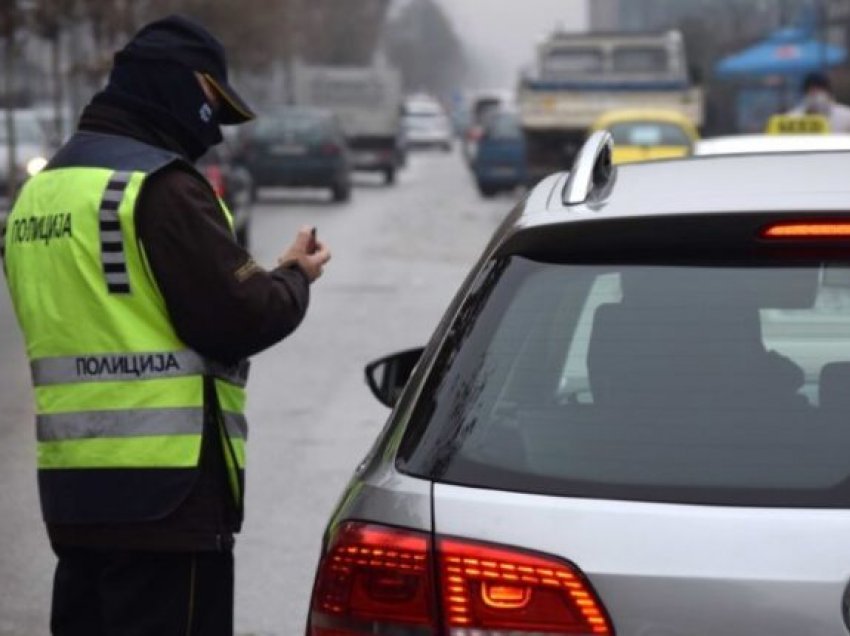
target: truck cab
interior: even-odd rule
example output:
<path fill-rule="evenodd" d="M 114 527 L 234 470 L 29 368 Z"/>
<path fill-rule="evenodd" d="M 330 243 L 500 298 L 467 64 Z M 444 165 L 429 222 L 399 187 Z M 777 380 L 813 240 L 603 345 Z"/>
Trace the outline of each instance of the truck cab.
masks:
<path fill-rule="evenodd" d="M 535 181 L 549 173 L 570 167 L 594 122 L 607 111 L 626 108 L 653 108 L 679 111 L 696 126 L 703 124 L 702 92 L 690 82 L 683 38 L 678 31 L 651 34 L 629 33 L 597 33 L 587 34 L 555 33 L 538 46 L 535 69 L 521 76 L 518 97 L 521 122 L 526 137 L 529 177 Z"/>

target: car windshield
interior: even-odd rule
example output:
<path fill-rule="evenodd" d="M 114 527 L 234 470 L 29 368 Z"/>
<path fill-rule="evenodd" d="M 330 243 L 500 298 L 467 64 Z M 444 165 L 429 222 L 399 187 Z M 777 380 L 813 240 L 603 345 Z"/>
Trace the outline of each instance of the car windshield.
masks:
<path fill-rule="evenodd" d="M 492 262 L 456 320 L 413 413 L 398 459 L 400 469 L 438 481 L 481 487 L 566 496 L 741 505 L 850 506 L 850 317 L 850 264 L 819 262 L 789 266 L 598 264 L 547 264 L 514 257 Z"/>
<path fill-rule="evenodd" d="M 589 74 L 602 72 L 604 63 L 604 58 L 601 50 L 592 48 L 582 49 L 576 48 L 552 49 L 546 56 L 543 62 L 542 69 L 544 76 L 554 77 L 573 74 Z"/>
<path fill-rule="evenodd" d="M 287 116 L 274 118 L 264 118 L 259 121 L 254 130 L 254 135 L 256 139 L 276 141 L 290 141 L 306 143 L 316 142 L 329 135 L 330 126 L 328 120 L 320 116 L 308 114 L 295 114 Z"/>
<path fill-rule="evenodd" d="M 517 140 L 522 138 L 522 132 L 517 116 L 502 114 L 492 118 L 487 127 L 487 136 L 492 139 L 497 140 Z"/>
<path fill-rule="evenodd" d="M 692 141 L 685 131 L 680 127 L 670 123 L 647 121 L 631 121 L 608 126 L 616 146 L 690 146 Z"/>
<path fill-rule="evenodd" d="M 614 71 L 620 73 L 660 73 L 668 70 L 669 55 L 665 49 L 655 47 L 620 47 L 614 50 L 613 59 Z"/>

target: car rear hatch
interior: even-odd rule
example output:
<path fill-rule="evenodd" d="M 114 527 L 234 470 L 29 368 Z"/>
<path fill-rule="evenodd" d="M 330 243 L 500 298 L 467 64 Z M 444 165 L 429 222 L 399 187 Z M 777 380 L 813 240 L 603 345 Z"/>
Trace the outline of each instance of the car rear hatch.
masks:
<path fill-rule="evenodd" d="M 844 511 L 783 510 L 673 505 L 550 497 L 438 484 L 434 489 L 436 534 L 473 538 L 518 549 L 544 553 L 574 564 L 588 577 L 612 621 L 614 632 L 621 636 L 702 636 L 709 634 L 752 636 L 846 635 L 841 607 L 850 573 L 850 548 L 846 539 L 850 530 L 850 515 Z"/>
<path fill-rule="evenodd" d="M 812 222 L 765 215 L 660 219 L 654 222 L 575 224 L 563 231 L 548 226 L 517 235 L 483 271 L 435 358 L 398 454 L 401 471 L 434 480 L 434 541 L 459 540 L 483 546 L 481 556 L 462 561 L 453 579 L 440 578 L 444 617 L 452 634 L 614 634 L 621 636 L 753 636 L 846 635 L 847 589 L 850 575 L 850 428 L 847 423 L 850 393 L 850 226 L 829 213 Z M 544 563 L 517 580 L 515 565 L 532 556 Z M 639 233 L 648 243 L 629 241 L 628 233 Z"/>

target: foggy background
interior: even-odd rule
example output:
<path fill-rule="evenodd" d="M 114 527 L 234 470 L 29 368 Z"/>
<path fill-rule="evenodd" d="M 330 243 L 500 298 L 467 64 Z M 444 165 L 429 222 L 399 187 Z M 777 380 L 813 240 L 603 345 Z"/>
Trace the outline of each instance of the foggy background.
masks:
<path fill-rule="evenodd" d="M 513 88 L 519 68 L 532 62 L 533 48 L 539 40 L 550 34 L 555 26 L 570 31 L 582 31 L 587 29 L 587 0 L 526 0 L 519 2 L 515 0 L 437 0 L 463 39 L 468 49 L 471 74 L 479 88 Z"/>

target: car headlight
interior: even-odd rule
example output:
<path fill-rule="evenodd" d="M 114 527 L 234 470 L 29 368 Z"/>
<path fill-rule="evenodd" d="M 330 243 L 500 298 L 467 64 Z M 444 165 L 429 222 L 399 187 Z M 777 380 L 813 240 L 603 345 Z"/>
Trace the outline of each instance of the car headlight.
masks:
<path fill-rule="evenodd" d="M 26 167 L 27 174 L 31 177 L 34 176 L 43 170 L 46 166 L 48 162 L 45 158 L 40 156 L 31 159 L 27 162 Z"/>

